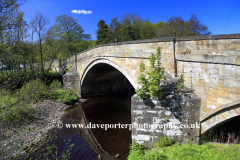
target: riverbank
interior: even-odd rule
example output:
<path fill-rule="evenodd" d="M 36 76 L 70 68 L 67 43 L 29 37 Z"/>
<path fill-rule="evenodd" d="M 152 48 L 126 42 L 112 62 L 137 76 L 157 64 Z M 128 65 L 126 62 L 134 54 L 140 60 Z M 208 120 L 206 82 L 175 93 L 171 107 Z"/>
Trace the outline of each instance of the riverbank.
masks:
<path fill-rule="evenodd" d="M 229 145 L 221 144 L 207 143 L 202 145 L 194 144 L 190 143 L 192 142 L 186 142 L 186 144 L 181 144 L 177 143 L 171 146 L 160 148 L 154 148 L 149 150 L 145 149 L 142 145 L 136 144 L 135 143 L 132 147 L 131 145 L 131 150 L 129 156 L 128 155 L 128 160 L 147 160 L 151 159 L 166 160 L 170 159 L 173 160 L 177 159 L 182 160 L 190 160 L 195 159 L 193 160 L 206 159 L 228 160 L 232 159 L 236 160 L 240 160 L 240 144 L 233 144 Z"/>
<path fill-rule="evenodd" d="M 8 159 L 13 158 L 20 155 L 25 155 L 30 151 L 26 149 L 30 146 L 36 146 L 31 149 L 37 149 L 41 142 L 48 136 L 48 132 L 53 129 L 56 128 L 56 124 L 61 124 L 61 117 L 66 109 L 70 106 L 60 102 L 54 102 L 50 100 L 45 100 L 37 104 L 32 105 L 33 110 L 32 115 L 34 117 L 31 122 L 17 124 L 1 123 L 0 124 L 1 131 L 0 132 L 1 137 L 0 142 L 0 159 Z"/>

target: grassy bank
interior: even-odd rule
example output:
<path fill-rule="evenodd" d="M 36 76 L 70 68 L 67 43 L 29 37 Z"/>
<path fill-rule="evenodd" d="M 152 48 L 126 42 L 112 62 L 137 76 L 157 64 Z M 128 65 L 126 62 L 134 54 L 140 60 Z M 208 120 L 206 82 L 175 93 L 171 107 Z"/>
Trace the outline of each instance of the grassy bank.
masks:
<path fill-rule="evenodd" d="M 50 74 L 47 82 L 43 82 L 37 77 L 33 77 L 30 79 L 28 79 L 28 82 L 20 86 L 16 87 L 5 88 L 1 90 L 0 95 L 0 122 L 7 123 L 11 123 L 15 122 L 19 123 L 29 121 L 35 116 L 30 113 L 34 111 L 33 110 L 32 105 L 41 101 L 46 100 L 59 101 L 68 104 L 72 104 L 79 99 L 73 92 L 64 90 L 62 86 L 62 83 L 58 80 L 59 74 L 55 72 L 50 72 Z M 8 81 L 13 81 L 12 79 Z"/>
<path fill-rule="evenodd" d="M 1 137 L 0 142 L 0 159 L 14 159 L 25 152 L 27 148 L 33 144 L 37 147 L 40 146 L 45 142 L 44 138 L 48 135 L 47 131 L 55 128 L 55 124 L 51 123 L 54 121 L 60 123 L 60 118 L 67 106 L 66 104 L 73 104 L 78 100 L 78 96 L 73 93 L 74 92 L 64 90 L 61 81 L 61 76 L 58 72 L 51 71 L 47 76 L 43 82 L 43 80 L 40 73 L 31 73 L 31 72 L 23 74 L 22 72 L 14 73 L 8 77 L 6 72 L 1 72 L 0 81 L 5 83 L 1 83 L 0 98 L 0 133 Z M 56 148 L 58 146 L 50 145 L 44 153 L 48 155 L 48 158 L 53 153 L 52 148 Z"/>
<path fill-rule="evenodd" d="M 145 148 L 141 145 L 137 144 L 136 143 L 131 146 L 131 150 L 129 156 L 128 155 L 128 160 L 211 160 L 230 160 L 235 160 L 240 159 L 240 144 L 230 145 L 226 145 L 222 144 L 214 145 L 207 143 L 208 144 L 199 145 L 188 142 L 187 144 L 178 144 L 178 143 L 171 146 L 160 148 L 155 148 L 150 150 L 144 149 Z"/>

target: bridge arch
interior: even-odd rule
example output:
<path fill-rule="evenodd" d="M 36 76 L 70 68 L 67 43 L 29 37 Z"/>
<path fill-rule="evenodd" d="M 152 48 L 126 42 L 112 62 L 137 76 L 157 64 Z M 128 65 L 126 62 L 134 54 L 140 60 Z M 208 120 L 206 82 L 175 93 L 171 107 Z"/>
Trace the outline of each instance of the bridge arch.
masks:
<path fill-rule="evenodd" d="M 93 80 L 94 78 L 102 80 L 103 79 L 111 78 L 118 75 L 120 79 L 125 77 L 124 81 L 127 81 L 127 84 L 131 84 L 132 88 L 135 89 L 136 89 L 137 85 L 131 77 L 127 72 L 124 67 L 120 64 L 118 64 L 112 60 L 107 59 L 103 58 L 99 58 L 92 61 L 86 65 L 85 69 L 81 75 L 80 80 L 81 89 L 81 93 L 83 94 L 84 86 L 86 89 L 86 81 L 94 81 Z M 102 70 L 108 70 L 108 75 L 106 75 L 102 77 L 102 75 L 98 77 L 96 76 L 91 76 L 93 75 L 93 72 L 101 72 L 101 69 L 97 69 L 99 68 L 105 68 Z M 92 75 L 90 76 L 89 77 L 90 72 Z M 119 73 L 116 73 L 117 72 Z M 119 75 L 120 74 L 122 75 Z M 87 80 L 86 79 L 87 77 Z"/>
<path fill-rule="evenodd" d="M 85 68 L 85 69 L 80 79 L 81 86 L 82 84 L 82 83 L 85 77 L 88 72 L 94 65 L 102 63 L 107 64 L 115 68 L 121 72 L 129 81 L 133 86 L 136 90 L 137 86 L 137 84 L 135 84 L 133 80 L 130 76 L 125 70 L 123 66 L 120 64 L 115 63 L 115 62 L 108 59 L 102 58 L 100 59 L 96 59 L 89 63 L 87 65 Z"/>
<path fill-rule="evenodd" d="M 222 123 L 235 117 L 240 116 L 240 100 L 236 100 L 236 101 L 223 105 L 220 107 L 210 112 L 201 119 L 201 134 L 202 134 L 208 131 Z"/>

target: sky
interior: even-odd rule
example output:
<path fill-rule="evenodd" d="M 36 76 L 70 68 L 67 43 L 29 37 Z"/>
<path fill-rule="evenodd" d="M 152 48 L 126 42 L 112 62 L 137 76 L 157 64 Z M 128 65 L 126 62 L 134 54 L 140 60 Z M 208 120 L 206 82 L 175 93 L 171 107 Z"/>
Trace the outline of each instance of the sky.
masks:
<path fill-rule="evenodd" d="M 74 19 L 78 19 L 78 22 L 83 29 L 85 34 L 91 34 L 92 40 L 96 40 L 97 38 L 95 33 L 98 28 L 97 25 L 100 20 L 104 20 L 109 26 L 112 18 L 117 17 L 120 19 L 125 13 L 135 13 L 140 15 L 143 20 L 148 19 L 150 22 L 155 23 L 162 21 L 166 22 L 171 16 L 181 16 L 186 22 L 190 17 L 192 13 L 196 14 L 201 23 L 205 24 L 212 35 L 240 33 L 240 0 L 200 0 L 196 1 L 190 0 L 110 0 L 41 0 L 28 0 L 18 9 L 24 12 L 24 18 L 29 23 L 36 13 L 36 12 L 41 11 L 46 18 L 50 21 L 48 28 L 55 24 L 56 17 L 65 14 L 74 18 Z"/>

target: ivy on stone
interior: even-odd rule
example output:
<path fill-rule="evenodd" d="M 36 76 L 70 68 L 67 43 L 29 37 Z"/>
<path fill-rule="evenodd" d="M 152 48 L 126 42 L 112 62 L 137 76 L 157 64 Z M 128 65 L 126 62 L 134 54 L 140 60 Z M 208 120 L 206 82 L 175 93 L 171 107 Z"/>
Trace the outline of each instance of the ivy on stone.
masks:
<path fill-rule="evenodd" d="M 141 61 L 140 68 L 140 75 L 138 78 L 138 84 L 141 84 L 142 86 L 142 87 L 135 90 L 137 94 L 137 96 L 141 99 L 146 99 L 150 97 L 151 95 L 152 97 L 154 96 L 159 98 L 160 99 L 162 95 L 162 90 L 160 84 L 160 80 L 162 79 L 166 80 L 166 78 L 164 72 L 164 68 L 161 64 L 161 51 L 158 47 L 156 57 L 153 53 L 149 58 L 150 62 L 150 71 L 145 71 L 145 64 L 142 62 Z"/>

